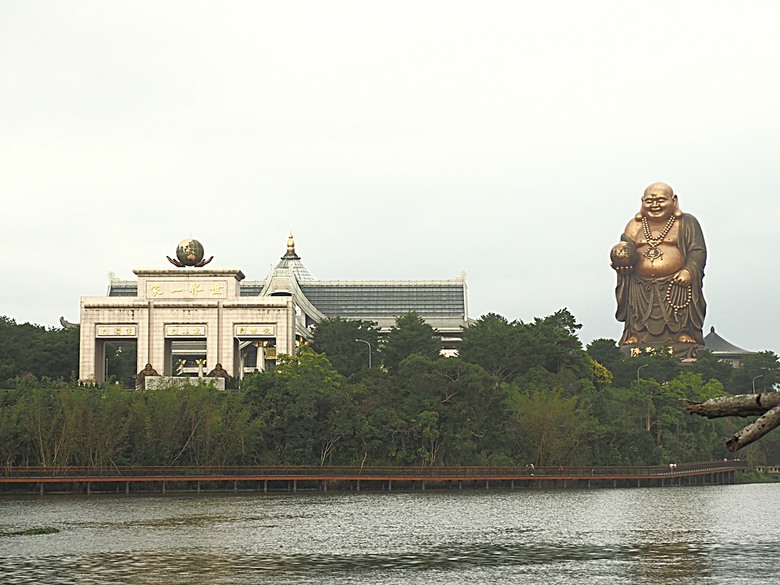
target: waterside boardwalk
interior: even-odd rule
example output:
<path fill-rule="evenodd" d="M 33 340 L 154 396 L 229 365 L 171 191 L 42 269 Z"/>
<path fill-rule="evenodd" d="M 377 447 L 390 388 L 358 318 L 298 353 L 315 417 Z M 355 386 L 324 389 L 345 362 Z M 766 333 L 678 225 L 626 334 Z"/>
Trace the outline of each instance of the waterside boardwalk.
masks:
<path fill-rule="evenodd" d="M 296 491 L 300 489 L 343 490 L 379 489 L 390 491 L 394 489 L 503 488 L 528 487 L 543 488 L 596 487 L 628 487 L 731 484 L 735 482 L 735 472 L 748 469 L 739 459 L 662 466 L 622 467 L 611 466 L 581 467 L 502 467 L 481 466 L 477 467 L 261 466 L 219 467 L 214 466 L 120 467 L 0 467 L 0 491 L 27 489 L 43 494 L 47 491 L 82 491 L 88 493 L 95 491 L 157 491 L 165 493 L 167 489 L 218 490 Z"/>

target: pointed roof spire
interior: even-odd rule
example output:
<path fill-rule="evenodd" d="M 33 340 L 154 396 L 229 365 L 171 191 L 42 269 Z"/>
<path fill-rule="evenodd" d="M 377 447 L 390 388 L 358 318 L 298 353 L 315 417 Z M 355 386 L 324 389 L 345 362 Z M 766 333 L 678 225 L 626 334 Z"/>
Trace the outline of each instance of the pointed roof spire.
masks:
<path fill-rule="evenodd" d="M 292 232 L 290 232 L 287 242 L 287 251 L 285 255 L 281 258 L 282 260 L 289 259 L 300 260 L 300 257 L 296 254 L 295 249 L 295 245 L 294 238 Z"/>
<path fill-rule="evenodd" d="M 314 278 L 308 270 L 302 263 L 300 258 L 295 251 L 295 244 L 292 232 L 291 231 L 287 241 L 287 250 L 284 256 L 281 257 L 281 261 L 277 264 L 276 268 L 283 269 L 290 269 L 293 273 L 299 282 L 305 282 L 314 280 Z"/>

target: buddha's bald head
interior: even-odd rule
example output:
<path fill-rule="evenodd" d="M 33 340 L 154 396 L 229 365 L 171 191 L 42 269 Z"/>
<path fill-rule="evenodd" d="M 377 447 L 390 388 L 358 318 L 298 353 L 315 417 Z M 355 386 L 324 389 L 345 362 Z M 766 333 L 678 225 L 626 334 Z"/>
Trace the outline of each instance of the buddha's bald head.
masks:
<path fill-rule="evenodd" d="M 666 193 L 670 198 L 675 196 L 674 192 L 671 186 L 665 183 L 661 182 L 655 182 L 647 187 L 644 192 L 644 197 L 651 193 L 655 193 L 662 192 Z"/>

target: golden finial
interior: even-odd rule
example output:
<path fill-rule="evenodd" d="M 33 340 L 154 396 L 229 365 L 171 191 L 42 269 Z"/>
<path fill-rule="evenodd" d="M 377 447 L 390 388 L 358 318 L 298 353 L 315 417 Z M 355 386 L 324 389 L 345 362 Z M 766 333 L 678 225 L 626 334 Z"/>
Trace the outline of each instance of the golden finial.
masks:
<path fill-rule="evenodd" d="M 295 252 L 295 245 L 293 236 L 292 232 L 290 232 L 287 243 L 287 249 L 288 253 L 294 254 Z"/>

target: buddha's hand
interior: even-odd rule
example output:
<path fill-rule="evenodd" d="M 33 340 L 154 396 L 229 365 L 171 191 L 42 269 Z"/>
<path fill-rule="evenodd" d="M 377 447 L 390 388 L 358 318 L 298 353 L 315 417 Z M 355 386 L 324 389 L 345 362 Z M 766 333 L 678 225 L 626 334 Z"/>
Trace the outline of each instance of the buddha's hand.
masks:
<path fill-rule="evenodd" d="M 683 286 L 687 286 L 691 284 L 692 278 L 690 271 L 686 269 L 682 269 L 676 274 L 672 277 L 672 282 Z"/>

